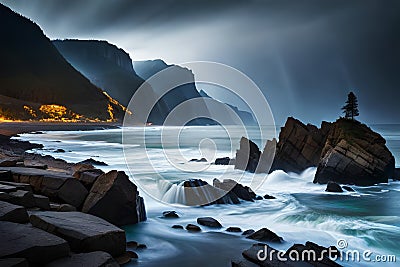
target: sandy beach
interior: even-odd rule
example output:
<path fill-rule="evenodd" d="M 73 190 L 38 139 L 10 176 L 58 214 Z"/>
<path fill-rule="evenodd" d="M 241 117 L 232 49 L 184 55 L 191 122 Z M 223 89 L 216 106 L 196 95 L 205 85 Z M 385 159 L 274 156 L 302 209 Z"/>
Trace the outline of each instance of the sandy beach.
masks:
<path fill-rule="evenodd" d="M 17 134 L 24 133 L 40 131 L 64 131 L 93 130 L 117 128 L 122 125 L 114 122 L 112 123 L 103 122 L 101 123 L 73 123 L 51 122 L 0 122 L 0 134 L 7 136 L 12 136 Z"/>

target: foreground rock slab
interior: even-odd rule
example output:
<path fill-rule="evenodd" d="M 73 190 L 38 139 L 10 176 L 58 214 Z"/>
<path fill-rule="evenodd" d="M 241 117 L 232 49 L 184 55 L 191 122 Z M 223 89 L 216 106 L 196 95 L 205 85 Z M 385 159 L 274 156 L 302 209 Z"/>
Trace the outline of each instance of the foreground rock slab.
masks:
<path fill-rule="evenodd" d="M 102 251 L 94 251 L 96 252 L 73 254 L 69 257 L 59 259 L 48 264 L 46 267 L 75 267 L 79 266 L 92 267 L 118 267 L 119 265 L 113 258 L 110 254 Z"/>
<path fill-rule="evenodd" d="M 125 232 L 119 228 L 111 224 L 100 218 L 87 214 L 79 212 L 50 212 L 36 212 L 30 216 L 30 220 L 33 226 L 44 230 L 48 232 L 61 237 L 68 241 L 73 251 L 80 252 L 104 251 L 109 253 L 113 256 L 117 256 L 123 254 L 125 251 L 126 243 Z"/>
<path fill-rule="evenodd" d="M 0 221 L 7 221 L 17 223 L 28 223 L 29 221 L 29 217 L 24 207 L 23 207 L 9 203 L 2 201 L 0 201 Z"/>
<path fill-rule="evenodd" d="M 130 181 L 128 176 L 124 172 L 118 171 L 111 171 L 100 176 L 93 185 L 88 196 L 83 205 L 82 211 L 102 218 L 113 224 L 120 226 L 130 224 L 134 224 L 146 220 L 146 215 L 143 198 L 139 196 L 137 186 Z"/>
<path fill-rule="evenodd" d="M 0 259 L 0 266 L 5 267 L 29 267 L 29 264 L 27 260 L 23 258 L 8 258 L 4 259 Z"/>
<path fill-rule="evenodd" d="M 35 228 L 27 224 L 19 224 L 8 222 L 0 222 L 0 258 L 12 257 L 15 258 L 25 258 L 32 264 L 45 264 L 59 258 L 69 256 L 70 250 L 68 242 L 54 235 L 50 234 L 45 231 Z"/>

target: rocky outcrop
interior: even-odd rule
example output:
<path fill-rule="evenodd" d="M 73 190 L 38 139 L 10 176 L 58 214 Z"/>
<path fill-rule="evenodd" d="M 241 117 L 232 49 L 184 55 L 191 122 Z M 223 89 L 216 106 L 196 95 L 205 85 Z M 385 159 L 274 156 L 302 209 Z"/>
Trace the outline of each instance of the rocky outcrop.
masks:
<path fill-rule="evenodd" d="M 12 257 L 17 258 L 26 258 L 31 264 L 35 264 L 41 266 L 58 258 L 69 256 L 70 250 L 68 243 L 64 240 L 43 230 L 35 228 L 27 224 L 19 224 L 8 222 L 0 222 L 0 258 Z"/>
<path fill-rule="evenodd" d="M 119 226 L 124 225 L 137 223 L 146 220 L 146 216 L 143 199 L 139 194 L 136 186 L 130 181 L 128 176 L 124 172 L 116 171 L 111 171 L 98 177 L 96 181 L 93 185 L 83 206 L 82 211 L 97 216 L 106 220 L 109 222 Z"/>
<path fill-rule="evenodd" d="M 248 171 L 253 173 L 256 172 L 261 153 L 258 147 L 255 143 L 248 139 L 244 137 L 242 137 L 240 141 L 240 146 L 236 153 L 235 169 L 238 169 Z"/>
<path fill-rule="evenodd" d="M 221 158 L 217 158 L 214 163 L 216 165 L 234 165 L 235 163 L 235 159 L 231 159 L 228 157 L 223 157 Z"/>
<path fill-rule="evenodd" d="M 100 218 L 87 214 L 79 212 L 37 212 L 30 216 L 30 223 L 34 226 L 64 239 L 68 242 L 72 250 L 78 252 L 83 252 L 104 251 L 114 256 L 122 255 L 125 251 L 126 243 L 125 232 L 119 228 L 111 224 Z"/>
<path fill-rule="evenodd" d="M 296 119 L 289 117 L 286 122 L 284 127 L 282 127 L 279 136 L 279 141 L 277 144 L 275 157 L 270 171 L 279 170 L 283 170 L 287 172 L 300 172 L 309 167 L 313 167 L 318 165 L 323 147 L 327 138 L 326 135 L 330 129 L 331 123 L 323 122 L 320 129 L 313 125 L 309 124 L 306 125 Z"/>
<path fill-rule="evenodd" d="M 327 140 L 322 150 L 321 157 L 315 177 L 314 183 L 326 183 L 330 181 L 345 184 L 353 184 L 363 186 L 373 185 L 379 183 L 387 183 L 389 178 L 394 177 L 395 161 L 393 156 L 386 146 L 386 140 L 381 136 L 373 131 L 368 127 L 360 122 L 347 119 L 338 119 L 332 126 L 327 136 Z"/>
<path fill-rule="evenodd" d="M 313 183 L 326 183 L 330 181 L 343 184 L 352 184 L 364 186 L 387 182 L 391 178 L 396 179 L 395 170 L 395 161 L 393 156 L 386 146 L 385 139 L 365 125 L 357 121 L 342 118 L 333 123 L 323 122 L 320 129 L 310 124 L 306 125 L 295 119 L 290 117 L 279 134 L 279 141 L 276 145 L 275 155 L 270 172 L 277 170 L 283 170 L 287 172 L 300 172 L 309 167 L 318 167 Z M 251 141 L 243 137 L 240 143 L 240 148 L 237 152 L 235 168 L 252 172 L 268 172 L 269 160 L 273 152 L 275 140 L 268 141 L 261 155 L 257 146 Z"/>
<path fill-rule="evenodd" d="M 395 168 L 394 175 L 393 176 L 393 180 L 400 180 L 400 168 Z"/>

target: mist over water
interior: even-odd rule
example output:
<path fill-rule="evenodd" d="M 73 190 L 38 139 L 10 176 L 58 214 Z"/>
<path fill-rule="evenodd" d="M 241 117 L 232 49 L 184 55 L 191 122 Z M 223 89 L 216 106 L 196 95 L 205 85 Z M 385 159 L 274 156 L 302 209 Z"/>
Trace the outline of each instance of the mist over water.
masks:
<path fill-rule="evenodd" d="M 337 240 L 342 239 L 347 241 L 349 249 L 370 250 L 375 254 L 400 256 L 398 241 L 400 234 L 400 182 L 392 182 L 369 187 L 352 186 L 356 192 L 346 192 L 341 194 L 325 193 L 325 186 L 312 183 L 317 168 L 310 168 L 299 174 L 276 171 L 267 176 L 265 182 L 256 191 L 257 195 L 272 194 L 276 199 L 251 202 L 243 202 L 239 205 L 216 205 L 204 207 L 184 207 L 180 205 L 172 206 L 166 202 L 183 202 L 184 196 L 179 185 L 182 181 L 195 178 L 204 180 L 211 184 L 213 179 L 221 177 L 235 179 L 241 176 L 240 183 L 250 185 L 254 174 L 244 173 L 229 166 L 224 166 L 209 164 L 217 157 L 234 157 L 242 133 L 230 128 L 232 135 L 228 137 L 225 130 L 218 126 L 194 127 L 184 127 L 179 137 L 179 147 L 161 142 L 161 132 L 171 130 L 166 127 L 147 127 L 145 141 L 147 154 L 141 153 L 142 137 L 142 128 L 129 128 L 127 132 L 131 140 L 124 149 L 135 163 L 133 182 L 138 185 L 146 182 L 153 187 L 146 187 L 147 193 L 140 188 L 140 194 L 144 196 L 148 217 L 146 222 L 131 226 L 125 227 L 128 240 L 134 240 L 147 245 L 148 249 L 139 252 L 139 262 L 149 266 L 175 266 L 183 263 L 192 266 L 229 266 L 232 255 L 239 255 L 255 241 L 245 240 L 241 235 L 202 227 L 203 232 L 194 234 L 171 228 L 174 224 L 185 225 L 189 223 L 196 223 L 196 217 L 211 216 L 219 220 L 224 227 L 237 226 L 243 230 L 267 227 L 285 239 L 284 244 L 271 245 L 277 249 L 286 249 L 295 243 L 304 243 L 309 240 L 325 246 L 336 245 Z M 20 139 L 43 144 L 45 148 L 36 152 L 75 162 L 90 158 L 106 162 L 109 166 L 99 167 L 105 171 L 114 169 L 123 170 L 129 173 L 123 154 L 121 128 L 112 130 L 71 132 L 46 132 L 40 135 L 30 134 L 21 135 Z M 400 141 L 400 125 L 375 125 L 371 127 L 382 135 L 387 140 L 387 144 L 399 163 Z M 250 128 L 247 135 L 262 149 L 266 140 L 261 140 L 257 132 L 257 128 Z M 161 218 L 161 213 L 166 210 L 175 210 L 181 217 L 173 220 Z M 206 138 L 212 140 L 217 151 L 207 145 L 201 149 L 199 142 Z M 179 151 L 185 158 L 178 157 L 172 165 L 165 155 L 176 155 Z M 188 162 L 191 158 L 207 157 L 208 162 Z M 370 266 L 374 263 L 344 263 L 348 266 Z M 164 203 L 160 203 L 153 198 L 158 193 Z M 148 170 L 148 159 L 153 163 L 154 169 Z M 58 148 L 64 149 L 66 153 L 55 153 Z M 186 169 L 202 170 L 197 172 L 182 171 Z M 396 266 L 396 264 L 386 263 L 381 266 Z M 255 174 L 256 177 L 264 178 L 265 174 Z M 213 255 L 212 263 L 207 255 Z M 173 185 L 164 182 L 169 180 Z"/>

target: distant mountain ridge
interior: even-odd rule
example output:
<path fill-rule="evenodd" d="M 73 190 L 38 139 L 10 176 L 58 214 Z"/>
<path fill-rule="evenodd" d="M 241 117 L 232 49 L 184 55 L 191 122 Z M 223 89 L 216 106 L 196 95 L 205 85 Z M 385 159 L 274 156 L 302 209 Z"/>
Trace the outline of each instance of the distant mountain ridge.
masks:
<path fill-rule="evenodd" d="M 101 89 L 95 86 L 85 77 L 71 66 L 63 57 L 44 34 L 40 27 L 28 19 L 16 13 L 7 7 L 0 4 L 0 34 L 2 38 L 0 45 L 0 95 L 4 96 L 0 103 L 0 116 L 4 119 L 36 120 L 45 119 L 57 119 L 57 116 L 77 120 L 99 120 L 103 121 L 114 120 L 123 116 L 123 108 L 103 93 Z M 22 101 L 30 104 L 21 106 Z"/>

